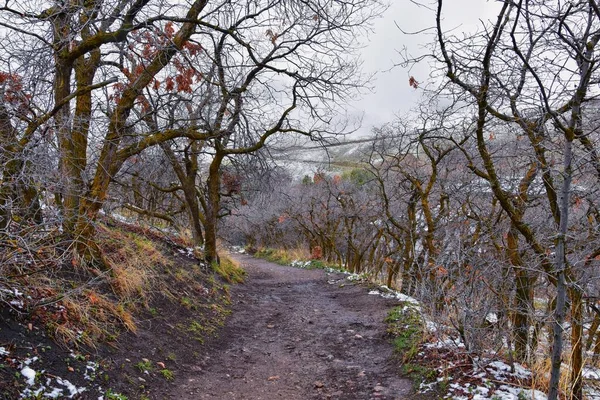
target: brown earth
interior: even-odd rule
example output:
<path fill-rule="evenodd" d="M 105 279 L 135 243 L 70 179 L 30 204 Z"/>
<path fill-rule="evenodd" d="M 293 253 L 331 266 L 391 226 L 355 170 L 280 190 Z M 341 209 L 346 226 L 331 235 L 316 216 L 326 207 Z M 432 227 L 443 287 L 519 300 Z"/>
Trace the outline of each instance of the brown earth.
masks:
<path fill-rule="evenodd" d="M 5 308 L 0 309 L 0 345 L 9 353 L 0 355 L 0 399 L 15 400 L 25 388 L 25 380 L 19 373 L 27 360 L 33 360 L 30 365 L 39 375 L 32 391 L 43 387 L 42 395 L 55 387 L 63 388 L 63 399 L 69 392 L 56 382 L 60 377 L 85 390 L 71 398 L 96 400 L 104 394 L 104 399 L 152 400 L 241 399 L 255 400 L 298 399 L 396 399 L 411 398 L 411 382 L 401 378 L 399 361 L 394 355 L 384 321 L 387 311 L 398 303 L 368 293 L 367 285 L 350 282 L 343 274 L 286 267 L 245 256 L 236 256 L 248 273 L 246 283 L 227 287 L 207 268 L 174 248 L 169 250 L 175 265 L 160 272 L 165 284 L 176 297 L 166 296 L 164 289 L 153 294 L 147 309 L 136 316 L 137 333 L 125 332 L 113 343 L 91 349 L 62 347 L 53 342 L 42 322 L 23 314 L 16 315 Z M 90 363 L 98 365 L 92 373 L 88 370 Z"/>
<path fill-rule="evenodd" d="M 384 319 L 388 310 L 398 303 L 368 293 L 364 285 L 353 284 L 341 274 L 285 267 L 247 256 L 236 256 L 248 273 L 247 283 L 232 288 L 233 312 L 216 338 L 207 341 L 197 360 L 179 367 L 190 372 L 177 379 L 168 399 L 234 399 L 263 400 L 286 399 L 406 399 L 411 391 L 411 383 L 399 376 L 398 361 L 394 359 L 392 347 L 386 333 Z"/>

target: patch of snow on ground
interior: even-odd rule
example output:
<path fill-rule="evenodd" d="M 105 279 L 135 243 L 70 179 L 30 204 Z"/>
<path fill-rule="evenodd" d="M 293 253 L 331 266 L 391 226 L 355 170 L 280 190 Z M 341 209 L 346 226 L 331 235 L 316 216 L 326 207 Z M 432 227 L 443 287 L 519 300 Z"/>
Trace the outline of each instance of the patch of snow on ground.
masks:
<path fill-rule="evenodd" d="M 63 395 L 63 389 L 57 388 L 52 388 L 52 390 L 53 391 L 44 393 L 44 396 L 50 398 L 58 398 Z"/>
<path fill-rule="evenodd" d="M 596 380 L 600 380 L 600 369 L 596 368 L 583 368 L 582 373 L 583 378 L 585 379 Z"/>
<path fill-rule="evenodd" d="M 502 385 L 494 394 L 494 398 L 496 398 L 499 400 L 518 400 L 522 399 L 535 400 L 547 400 L 547 395 L 540 391 L 536 390 L 526 389 L 511 387 L 506 385 Z"/>
<path fill-rule="evenodd" d="M 311 265 L 311 261 L 307 261 L 295 260 L 290 263 L 290 266 L 297 268 L 307 268 Z"/>
<path fill-rule="evenodd" d="M 404 302 L 412 304 L 416 306 L 420 305 L 419 301 L 398 291 L 393 290 L 389 288 L 385 285 L 381 285 L 377 290 L 371 290 L 368 294 L 375 295 L 379 295 L 382 297 L 389 299 L 396 299 L 401 302 Z"/>
<path fill-rule="evenodd" d="M 584 387 L 584 393 L 587 399 L 592 400 L 599 400 L 600 398 L 600 389 L 598 388 L 593 387 L 589 386 L 585 386 L 587 387 Z"/>
<path fill-rule="evenodd" d="M 437 342 L 431 343 L 425 343 L 424 346 L 426 348 L 434 348 L 438 349 L 445 348 L 464 348 L 465 346 L 459 338 L 454 338 L 450 337 L 443 340 L 438 340 Z"/>
<path fill-rule="evenodd" d="M 59 377 L 56 378 L 58 384 L 66 387 L 67 389 L 70 393 L 69 398 L 74 398 L 72 397 L 83 392 L 87 389 L 83 387 L 79 388 L 78 388 L 67 380 Z"/>
<path fill-rule="evenodd" d="M 91 361 L 88 361 L 86 365 L 86 369 L 84 373 L 84 379 L 92 381 L 96 378 L 96 372 L 99 366 L 99 364 L 95 362 Z"/>
<path fill-rule="evenodd" d="M 14 306 L 21 309 L 24 308 L 24 304 L 22 300 L 11 300 L 9 303 Z"/>
<path fill-rule="evenodd" d="M 524 399 L 531 400 L 546 400 L 547 395 L 540 391 L 536 390 L 504 385 L 499 386 L 496 390 L 488 386 L 492 385 L 489 380 L 484 379 L 482 384 L 477 385 L 468 383 L 461 384 L 455 383 L 449 384 L 449 394 L 444 398 L 456 400 L 487 400 L 491 399 L 498 400 L 520 400 Z"/>
<path fill-rule="evenodd" d="M 488 364 L 487 369 L 496 379 L 501 380 L 509 376 L 513 376 L 522 379 L 526 379 L 531 377 L 531 372 L 526 369 L 518 364 L 514 364 L 515 370 L 513 374 L 511 371 L 511 366 L 501 361 L 495 361 Z"/>
<path fill-rule="evenodd" d="M 369 280 L 367 275 L 365 274 L 349 273 L 345 272 L 343 272 L 347 274 L 346 279 L 353 282 L 365 282 Z"/>
<path fill-rule="evenodd" d="M 131 219 L 124 216 L 118 213 L 113 212 L 111 215 L 112 218 L 117 221 L 124 223 L 131 223 L 132 221 Z"/>
<path fill-rule="evenodd" d="M 20 371 L 23 376 L 26 380 L 28 386 L 33 386 L 35 382 L 36 375 L 36 371 L 26 365 Z"/>
<path fill-rule="evenodd" d="M 241 246 L 232 246 L 231 249 L 234 252 L 241 254 L 246 254 L 246 250 Z"/>
<path fill-rule="evenodd" d="M 426 320 L 426 328 L 428 332 L 432 332 L 433 333 L 438 331 L 438 324 L 430 320 Z"/>
<path fill-rule="evenodd" d="M 498 322 L 498 318 L 497 314 L 493 313 L 488 313 L 486 316 L 485 320 L 489 323 L 491 324 L 495 324 Z"/>
<path fill-rule="evenodd" d="M 36 361 L 39 360 L 39 357 L 35 356 L 24 360 L 23 363 L 23 365 L 27 366 Z"/>
<path fill-rule="evenodd" d="M 177 251 L 181 254 L 191 258 L 194 258 L 195 256 L 194 248 L 178 248 Z"/>

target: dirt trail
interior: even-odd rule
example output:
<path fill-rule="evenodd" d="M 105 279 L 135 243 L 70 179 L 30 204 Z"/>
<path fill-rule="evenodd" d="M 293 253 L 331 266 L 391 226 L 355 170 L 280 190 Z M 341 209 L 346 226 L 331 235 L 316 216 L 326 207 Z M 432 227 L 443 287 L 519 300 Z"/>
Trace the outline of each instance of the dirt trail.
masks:
<path fill-rule="evenodd" d="M 246 284 L 238 285 L 232 290 L 233 312 L 218 338 L 208 341 L 197 365 L 189 366 L 193 377 L 178 385 L 170 397 L 174 399 L 246 399 L 251 400 L 292 399 L 404 399 L 409 395 L 412 383 L 399 377 L 397 364 L 392 359 L 392 348 L 385 336 L 384 320 L 387 310 L 396 303 L 368 293 L 364 287 L 353 285 L 340 274 L 328 274 L 320 270 L 304 270 L 282 266 L 245 256 L 238 257 L 249 275 Z"/>

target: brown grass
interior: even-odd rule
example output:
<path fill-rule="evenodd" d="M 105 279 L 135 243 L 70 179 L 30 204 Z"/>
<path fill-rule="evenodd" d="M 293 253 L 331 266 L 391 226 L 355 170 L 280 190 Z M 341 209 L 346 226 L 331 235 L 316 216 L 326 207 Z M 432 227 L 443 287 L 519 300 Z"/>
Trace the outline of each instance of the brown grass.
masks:
<path fill-rule="evenodd" d="M 75 283 L 71 281 L 46 280 L 46 285 L 52 285 L 55 292 L 62 293 L 64 297 L 55 305 L 64 311 L 46 316 L 47 328 L 59 343 L 94 347 L 100 341 L 110 341 L 115 340 L 120 330 L 124 329 L 135 332 L 137 328 L 132 314 L 141 307 L 147 307 L 149 294 L 161 283 L 156 280 L 157 268 L 170 266 L 171 262 L 161 251 L 154 242 L 139 234 L 118 229 L 111 229 L 101 225 L 98 229 L 97 242 L 110 269 L 105 276 L 98 276 L 92 285 L 82 282 L 80 288 L 66 287 Z M 73 267 L 83 266 L 83 262 L 74 260 Z"/>

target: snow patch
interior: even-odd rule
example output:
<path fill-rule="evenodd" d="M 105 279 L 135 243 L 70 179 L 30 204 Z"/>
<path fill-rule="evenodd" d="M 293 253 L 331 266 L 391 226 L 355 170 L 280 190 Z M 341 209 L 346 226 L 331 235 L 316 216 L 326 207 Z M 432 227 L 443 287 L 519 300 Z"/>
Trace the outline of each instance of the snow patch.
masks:
<path fill-rule="evenodd" d="M 64 386 L 66 387 L 69 392 L 70 393 L 69 398 L 73 398 L 73 396 L 74 396 L 85 391 L 87 389 L 83 387 L 79 388 L 78 388 L 70 382 L 68 380 L 57 377 L 56 380 L 59 385 Z"/>
<path fill-rule="evenodd" d="M 523 398 L 527 399 L 536 400 L 547 400 L 547 395 L 542 392 L 537 390 L 525 389 L 520 388 L 510 387 L 506 385 L 502 385 L 493 395 L 500 400 L 519 400 Z"/>
<path fill-rule="evenodd" d="M 583 378 L 585 379 L 596 380 L 600 380 L 600 369 L 598 368 L 583 368 L 582 373 Z"/>
<path fill-rule="evenodd" d="M 398 291 L 393 290 L 385 285 L 381 285 L 377 290 L 371 290 L 368 294 L 375 295 L 379 295 L 382 297 L 389 299 L 395 299 L 401 302 L 409 303 L 415 306 L 419 306 L 420 305 L 419 301 Z"/>
<path fill-rule="evenodd" d="M 35 382 L 36 375 L 36 371 L 26 365 L 20 371 L 23 376 L 26 380 L 27 385 L 29 386 L 33 386 Z"/>

